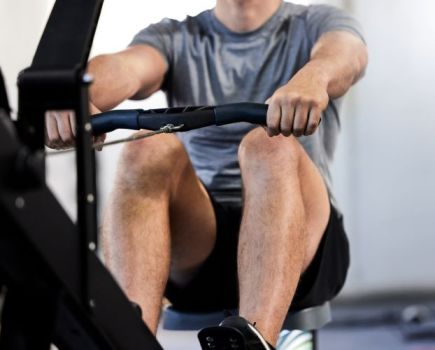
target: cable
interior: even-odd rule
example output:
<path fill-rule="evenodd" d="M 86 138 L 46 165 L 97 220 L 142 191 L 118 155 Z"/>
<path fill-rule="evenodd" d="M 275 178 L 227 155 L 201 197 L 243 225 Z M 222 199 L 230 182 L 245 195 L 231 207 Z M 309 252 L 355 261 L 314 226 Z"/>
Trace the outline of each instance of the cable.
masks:
<path fill-rule="evenodd" d="M 172 133 L 177 131 L 183 128 L 184 124 L 179 125 L 175 126 L 172 124 L 168 124 L 157 130 L 153 131 L 143 134 L 137 135 L 133 135 L 126 138 L 116 140 L 107 142 L 99 142 L 92 145 L 93 150 L 98 148 L 110 146 L 122 143 L 130 142 L 139 140 L 150 137 L 156 135 L 166 133 Z M 75 148 L 69 148 L 69 149 L 47 152 L 44 154 L 47 156 L 51 156 L 64 154 L 69 153 L 75 151 Z"/>

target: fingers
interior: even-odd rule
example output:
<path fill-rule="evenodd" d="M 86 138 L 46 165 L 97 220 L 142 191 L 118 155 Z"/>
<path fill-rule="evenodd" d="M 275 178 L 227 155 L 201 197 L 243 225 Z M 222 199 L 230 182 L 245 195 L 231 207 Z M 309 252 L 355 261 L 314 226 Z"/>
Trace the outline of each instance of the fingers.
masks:
<path fill-rule="evenodd" d="M 268 110 L 267 113 L 267 125 L 268 127 L 267 132 L 269 136 L 274 136 L 279 135 L 280 131 L 281 109 L 279 103 L 276 101 L 271 100 L 269 104 Z"/>
<path fill-rule="evenodd" d="M 59 132 L 60 137 L 62 141 L 62 145 L 66 147 L 74 145 L 74 140 L 75 138 L 73 133 L 71 124 L 70 119 L 71 119 L 70 114 L 73 114 L 69 112 L 54 112 L 56 116 L 57 124 Z"/>
<path fill-rule="evenodd" d="M 312 108 L 308 102 L 304 102 L 297 96 L 285 96 L 281 97 L 272 97 L 270 100 L 267 116 L 268 136 L 276 136 L 280 134 L 287 137 L 291 135 L 298 137 L 304 135 L 308 126 Z M 313 122 L 310 125 L 310 133 L 314 132 L 316 128 L 313 123 L 317 121 L 318 112 L 317 114 L 318 109 L 313 108 L 314 111 L 312 117 Z"/>
<path fill-rule="evenodd" d="M 275 136 L 281 134 L 287 137 L 291 135 L 298 137 L 312 135 L 317 129 L 320 123 L 322 111 L 326 108 L 329 97 L 326 95 L 321 102 L 318 97 L 286 90 L 285 88 L 281 88 L 268 100 L 269 106 L 267 114 L 267 131 L 269 136 Z"/>
<path fill-rule="evenodd" d="M 57 121 L 55 117 L 53 112 L 49 111 L 45 113 L 45 119 L 46 141 L 46 145 L 51 148 L 55 148 L 55 149 L 59 147 L 61 143 L 61 138 L 58 130 Z"/>
<path fill-rule="evenodd" d="M 46 136 L 46 145 L 51 148 L 58 149 L 62 149 L 74 147 L 77 127 L 75 115 L 73 111 L 47 111 L 45 116 Z M 93 143 L 103 143 L 106 137 L 106 133 L 93 138 Z M 98 113 L 101 112 L 94 107 L 93 112 Z M 102 151 L 102 145 L 97 149 Z"/>
<path fill-rule="evenodd" d="M 76 135 L 77 127 L 76 123 L 76 119 L 74 113 L 69 113 L 69 120 L 71 128 L 72 133 L 75 139 Z"/>
<path fill-rule="evenodd" d="M 281 133 L 286 137 L 290 136 L 293 132 L 294 127 L 295 109 L 294 105 L 290 103 L 284 103 L 281 108 L 282 113 L 281 116 Z"/>
<path fill-rule="evenodd" d="M 296 107 L 294 120 L 293 129 L 293 135 L 297 137 L 299 137 L 303 135 L 304 134 L 308 119 L 309 108 L 311 108 L 306 104 L 302 103 L 298 103 Z"/>
<path fill-rule="evenodd" d="M 69 111 L 47 111 L 45 116 L 46 134 L 46 145 L 51 148 L 58 149 L 62 149 L 66 148 L 73 147 L 75 142 L 75 117 L 73 112 Z"/>
<path fill-rule="evenodd" d="M 107 134 L 103 134 L 101 135 L 100 135 L 93 137 L 93 144 L 96 145 L 104 143 Z M 99 145 L 101 146 L 97 146 L 96 149 L 98 151 L 102 151 L 103 147 L 103 145 Z"/>
<path fill-rule="evenodd" d="M 305 130 L 304 135 L 309 136 L 307 135 L 311 135 L 315 132 L 319 125 L 321 120 L 321 112 L 319 108 L 316 107 L 312 107 L 310 111 L 307 124 Z"/>

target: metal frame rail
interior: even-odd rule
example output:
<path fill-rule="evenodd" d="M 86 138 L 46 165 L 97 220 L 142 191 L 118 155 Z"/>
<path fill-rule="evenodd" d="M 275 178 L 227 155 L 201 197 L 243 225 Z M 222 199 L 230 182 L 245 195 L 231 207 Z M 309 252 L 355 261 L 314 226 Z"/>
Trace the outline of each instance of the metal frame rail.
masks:
<path fill-rule="evenodd" d="M 0 229 L 0 283 L 6 288 L 6 296 L 2 314 L 0 341 L 0 348 L 5 350 L 48 349 L 53 342 L 61 349 L 162 349 L 110 274 L 96 256 L 97 245 L 95 163 L 94 154 L 91 148 L 91 131 L 88 115 L 88 88 L 90 80 L 85 71 L 90 49 L 103 0 L 62 0 L 56 2 L 30 67 L 22 72 L 18 80 L 19 92 L 18 123 L 11 122 L 3 79 L 0 79 L 0 216 L 2 225 Z M 44 116 L 46 111 L 52 109 L 71 109 L 75 111 L 78 126 L 77 135 L 78 224 L 73 223 L 45 184 L 44 131 Z"/>

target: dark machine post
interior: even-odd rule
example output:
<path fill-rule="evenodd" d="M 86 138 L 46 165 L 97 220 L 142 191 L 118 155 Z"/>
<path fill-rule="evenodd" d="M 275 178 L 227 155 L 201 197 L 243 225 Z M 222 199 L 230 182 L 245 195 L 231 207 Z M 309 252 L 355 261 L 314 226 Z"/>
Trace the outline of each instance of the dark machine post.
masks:
<path fill-rule="evenodd" d="M 2 226 L 0 233 L 0 287 L 4 284 L 6 292 L 5 304 L 1 313 L 0 348 L 6 350 L 50 349 L 50 344 L 54 343 L 60 350 L 107 349 L 131 350 L 136 349 L 161 350 L 161 347 L 114 279 L 95 254 L 97 233 L 96 226 L 96 204 L 95 161 L 91 143 L 91 129 L 88 116 L 88 87 L 91 82 L 86 73 L 86 65 L 92 41 L 103 0 L 59 0 L 55 4 L 33 60 L 32 65 L 21 73 L 19 80 L 19 101 L 18 122 L 14 124 L 9 115 L 10 110 L 2 77 L 0 73 L 0 219 Z M 77 118 L 77 141 L 78 217 L 77 226 L 72 222 L 45 183 L 44 134 L 44 118 L 47 110 L 74 110 Z"/>
<path fill-rule="evenodd" d="M 64 0 L 56 1 L 31 66 L 22 72 L 19 78 L 19 126 L 22 140 L 34 151 L 43 151 L 44 145 L 44 116 L 47 110 L 64 110 L 69 109 L 74 111 L 77 119 L 77 135 L 76 144 L 78 218 L 78 226 L 81 239 L 80 259 L 82 266 L 82 299 L 84 304 L 92 307 L 93 303 L 91 292 L 89 288 L 90 271 L 88 260 L 89 251 L 95 251 L 97 242 L 95 161 L 94 153 L 91 148 L 92 138 L 90 131 L 88 104 L 88 89 L 91 79 L 86 73 L 87 60 L 101 9 L 104 0 Z"/>

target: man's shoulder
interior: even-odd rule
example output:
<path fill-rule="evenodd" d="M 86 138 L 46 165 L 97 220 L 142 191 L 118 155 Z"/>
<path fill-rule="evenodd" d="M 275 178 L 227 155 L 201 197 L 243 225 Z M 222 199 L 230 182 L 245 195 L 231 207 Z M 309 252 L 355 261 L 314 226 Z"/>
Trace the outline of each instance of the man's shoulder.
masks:
<path fill-rule="evenodd" d="M 164 18 L 159 22 L 154 24 L 160 28 L 164 28 L 168 31 L 173 33 L 173 34 L 182 32 L 186 32 L 190 34 L 201 31 L 206 28 L 209 21 L 210 13 L 211 10 L 207 10 L 193 16 L 187 16 L 181 20 L 170 18 Z"/>
<path fill-rule="evenodd" d="M 283 15 L 290 17 L 296 17 L 302 19 L 306 19 L 313 13 L 326 13 L 331 11 L 338 10 L 338 8 L 334 6 L 326 4 L 313 4 L 307 5 L 297 4 L 290 2 L 284 2 L 282 7 Z"/>
<path fill-rule="evenodd" d="M 311 5 L 307 5 L 297 4 L 290 2 L 284 2 L 282 8 L 283 13 L 288 16 L 292 16 L 301 17 L 305 16 L 308 10 Z"/>

